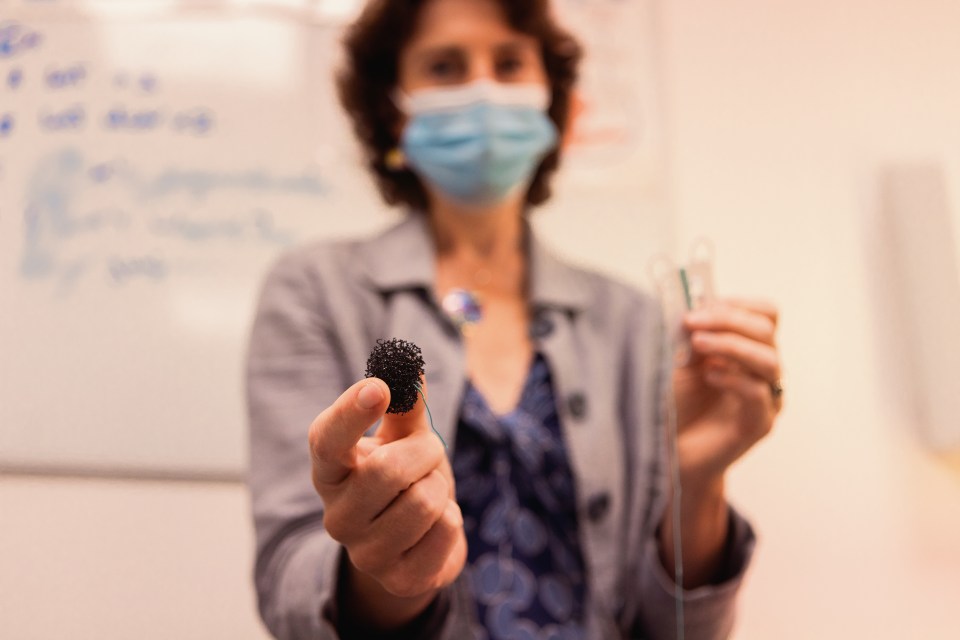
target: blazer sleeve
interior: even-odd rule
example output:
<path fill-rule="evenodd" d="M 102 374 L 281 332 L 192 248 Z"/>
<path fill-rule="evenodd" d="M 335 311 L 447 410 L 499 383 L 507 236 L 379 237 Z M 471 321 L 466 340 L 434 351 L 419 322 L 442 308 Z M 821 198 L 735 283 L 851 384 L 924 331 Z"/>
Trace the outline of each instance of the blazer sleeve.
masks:
<path fill-rule="evenodd" d="M 337 245 L 301 248 L 282 257 L 268 274 L 263 285 L 249 343 L 246 376 L 250 453 L 248 479 L 256 537 L 255 584 L 260 615 L 267 628 L 279 640 L 331 640 L 341 637 L 369 637 L 365 630 L 338 623 L 337 582 L 346 557 L 340 544 L 331 538 L 323 526 L 323 505 L 312 484 L 308 436 L 309 427 L 315 417 L 355 381 L 356 371 L 349 366 L 345 345 L 350 340 L 355 351 L 361 330 L 352 314 L 344 312 L 357 304 L 346 295 L 343 281 L 333 286 L 333 278 L 348 277 L 339 266 Z M 470 603 L 465 600 L 464 589 L 444 588 L 425 613 L 389 637 L 418 640 L 422 638 L 452 640 L 468 637 Z"/>
<path fill-rule="evenodd" d="M 248 478 L 256 537 L 255 583 L 261 619 L 273 635 L 282 640 L 336 638 L 336 632 L 327 612 L 334 600 L 341 548 L 323 528 L 323 504 L 312 485 L 310 459 L 307 438 L 309 426 L 320 411 L 333 402 L 346 387 L 344 365 L 339 357 L 322 294 L 299 251 L 283 256 L 266 276 L 255 316 L 247 355 L 246 384 L 250 450 Z"/>
<path fill-rule="evenodd" d="M 628 590 L 636 600 L 627 606 L 632 618 L 629 622 L 630 636 L 655 640 L 677 637 L 677 587 L 663 566 L 659 555 L 657 531 L 670 497 L 670 436 L 666 419 L 665 401 L 672 397 L 673 357 L 666 338 L 660 305 L 645 294 L 634 298 L 630 313 L 623 420 L 634 429 L 633 440 L 635 449 L 634 485 L 647 488 L 636 497 L 638 511 L 643 514 L 638 540 L 629 555 L 639 564 Z M 755 535 L 749 523 L 731 506 L 730 525 L 722 571 L 716 583 L 682 591 L 684 630 L 687 640 L 716 640 L 728 637 L 733 629 L 737 595 L 755 545 Z"/>

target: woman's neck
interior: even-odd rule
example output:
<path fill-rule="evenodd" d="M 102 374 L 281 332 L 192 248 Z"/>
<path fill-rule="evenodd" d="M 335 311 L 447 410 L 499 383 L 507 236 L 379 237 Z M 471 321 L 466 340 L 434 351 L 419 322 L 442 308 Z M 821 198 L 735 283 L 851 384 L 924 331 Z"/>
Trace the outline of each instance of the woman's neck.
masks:
<path fill-rule="evenodd" d="M 452 288 L 464 288 L 488 293 L 522 296 L 525 289 L 527 265 L 524 247 L 525 224 L 523 218 L 523 195 L 482 211 L 458 209 L 456 205 L 435 201 L 430 213 L 431 226 L 437 249 L 438 289 L 442 292 Z"/>
<path fill-rule="evenodd" d="M 523 215 L 523 200 L 521 196 L 482 210 L 465 209 L 453 203 L 434 200 L 430 216 L 431 226 L 439 256 L 449 258 L 463 258 L 485 262 L 492 261 L 515 255 L 522 250 L 524 230 Z"/>

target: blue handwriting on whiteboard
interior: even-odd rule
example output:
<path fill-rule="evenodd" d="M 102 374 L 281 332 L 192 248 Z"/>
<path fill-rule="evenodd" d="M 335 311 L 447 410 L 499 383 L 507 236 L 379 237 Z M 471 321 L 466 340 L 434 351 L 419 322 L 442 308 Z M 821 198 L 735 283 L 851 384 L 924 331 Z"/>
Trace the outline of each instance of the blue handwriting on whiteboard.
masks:
<path fill-rule="evenodd" d="M 43 40 L 43 36 L 39 32 L 27 29 L 18 23 L 2 23 L 0 26 L 0 59 L 9 58 L 26 51 L 39 47 Z"/>
<path fill-rule="evenodd" d="M 159 89 L 159 79 L 153 72 L 143 72 L 138 76 L 125 71 L 121 71 L 114 74 L 113 79 L 113 85 L 119 89 L 138 88 L 144 93 L 153 93 Z"/>
<path fill-rule="evenodd" d="M 79 235 L 96 233 L 108 230 L 125 231 L 130 225 L 132 216 L 127 212 L 118 208 L 103 208 L 75 215 L 69 215 L 56 209 L 51 209 L 48 216 L 49 232 L 57 238 L 68 238 Z"/>
<path fill-rule="evenodd" d="M 40 159 L 28 184 L 23 218 L 24 244 L 19 273 L 26 279 L 53 279 L 63 289 L 72 287 L 95 268 L 104 268 L 109 280 L 116 284 L 138 281 L 159 281 L 169 276 L 177 265 L 155 255 L 138 253 L 105 255 L 98 260 L 96 254 L 77 257 L 69 255 L 90 243 L 73 244 L 74 239 L 111 234 L 109 241 L 114 247 L 133 233 L 145 231 L 159 240 L 184 240 L 195 244 L 216 242 L 287 245 L 297 241 L 295 232 L 276 223 L 270 211 L 254 206 L 245 210 L 208 215 L 177 213 L 154 213 L 152 208 L 164 203 L 164 198 L 184 192 L 204 196 L 219 190 L 295 193 L 310 196 L 322 196 L 328 191 L 320 178 L 314 175 L 279 175 L 262 170 L 227 172 L 173 168 L 148 177 L 141 177 L 125 158 L 91 163 L 78 149 L 66 148 Z M 145 211 L 111 206 L 78 211 L 78 197 L 89 189 L 100 189 L 107 180 L 122 200 L 137 198 L 148 206 Z"/>
<path fill-rule="evenodd" d="M 66 152 L 53 156 L 48 156 L 41 161 L 28 187 L 28 203 L 24 212 L 25 241 L 20 270 L 23 276 L 29 278 L 40 278 L 52 276 L 59 266 L 54 255 L 52 237 L 62 221 L 70 217 L 69 208 L 72 190 L 75 186 L 77 174 L 82 168 L 82 157 L 77 152 Z"/>
<path fill-rule="evenodd" d="M 175 115 L 173 119 L 173 127 L 175 131 L 189 133 L 197 135 L 203 135 L 209 132 L 214 126 L 214 119 L 213 112 L 203 108 L 197 108 L 191 110 L 180 112 Z"/>
<path fill-rule="evenodd" d="M 123 107 L 111 109 L 104 118 L 104 126 L 109 130 L 131 130 L 144 131 L 156 129 L 162 122 L 162 115 L 157 109 L 151 109 L 136 111 L 130 111 Z"/>
<path fill-rule="evenodd" d="M 80 105 L 75 105 L 58 112 L 39 114 L 38 117 L 39 123 L 42 129 L 49 131 L 57 131 L 77 129 L 81 128 L 85 124 L 86 115 L 84 107 Z"/>
<path fill-rule="evenodd" d="M 148 226 L 154 234 L 161 236 L 173 236 L 196 242 L 210 241 L 218 238 L 238 240 L 243 239 L 250 239 L 271 244 L 288 245 L 295 241 L 293 232 L 275 226 L 272 214 L 262 209 L 257 209 L 237 215 L 232 215 L 215 219 L 200 219 L 182 214 L 172 214 L 155 217 Z"/>
<path fill-rule="evenodd" d="M 10 70 L 7 76 L 7 85 L 12 90 L 17 90 L 21 86 L 23 79 L 23 71 L 19 68 L 15 68 Z"/>
<path fill-rule="evenodd" d="M 254 212 L 254 223 L 261 239 L 265 241 L 283 245 L 288 245 L 293 243 L 295 239 L 290 231 L 279 228 L 275 226 L 272 214 L 268 211 L 260 209 Z"/>
<path fill-rule="evenodd" d="M 80 62 L 69 67 L 51 70 L 47 72 L 45 79 L 47 86 L 52 89 L 59 89 L 78 86 L 86 77 L 86 67 Z"/>
<path fill-rule="evenodd" d="M 15 124 L 15 119 L 13 115 L 14 114 L 7 113 L 0 115 L 0 138 L 4 138 L 12 134 Z"/>
<path fill-rule="evenodd" d="M 108 260 L 107 270 L 114 283 L 123 284 L 135 278 L 155 281 L 162 280 L 167 274 L 168 268 L 164 261 L 154 256 L 119 257 L 113 257 Z"/>
<path fill-rule="evenodd" d="M 114 170 L 110 163 L 99 163 L 89 168 L 88 173 L 91 181 L 95 183 L 104 183 L 112 177 Z"/>
<path fill-rule="evenodd" d="M 149 181 L 141 181 L 141 195 L 145 197 L 156 198 L 180 192 L 187 192 L 198 198 L 206 197 L 210 192 L 229 189 L 234 190 L 266 191 L 304 194 L 311 195 L 324 195 L 328 190 L 326 184 L 318 177 L 309 175 L 289 176 L 278 176 L 262 170 L 256 170 L 236 172 L 216 172 L 199 169 L 184 169 L 170 168 Z"/>
<path fill-rule="evenodd" d="M 149 73 L 142 74 L 139 79 L 139 85 L 142 90 L 147 93 L 152 93 L 157 87 L 158 81 L 156 75 Z"/>
<path fill-rule="evenodd" d="M 198 220 L 182 214 L 171 214 L 154 218 L 150 224 L 150 229 L 154 234 L 164 236 L 175 236 L 194 241 L 204 241 L 216 238 L 240 238 L 244 232 L 244 224 L 239 220 L 230 218 Z"/>

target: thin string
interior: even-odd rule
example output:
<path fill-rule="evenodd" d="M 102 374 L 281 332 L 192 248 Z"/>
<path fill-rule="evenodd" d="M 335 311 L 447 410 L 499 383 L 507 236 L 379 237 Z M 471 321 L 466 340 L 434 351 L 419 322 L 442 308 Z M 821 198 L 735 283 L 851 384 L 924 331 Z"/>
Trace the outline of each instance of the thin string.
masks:
<path fill-rule="evenodd" d="M 444 439 L 437 429 L 435 428 L 429 406 L 423 393 L 422 388 L 418 383 L 414 385 L 423 400 L 428 416 L 430 427 L 440 440 L 444 447 L 447 448 L 447 445 Z"/>
<path fill-rule="evenodd" d="M 668 422 L 672 449 L 670 457 L 673 489 L 673 512 L 672 516 L 673 526 L 675 592 L 677 640 L 684 640 L 685 634 L 683 588 L 683 567 L 681 521 L 681 502 L 682 494 L 678 445 L 678 433 L 677 414 L 674 404 L 676 399 L 672 397 L 667 402 Z"/>
<path fill-rule="evenodd" d="M 676 614 L 677 640 L 685 640 L 685 630 L 683 588 L 684 579 L 682 546 L 681 515 L 682 493 L 679 452 L 678 420 L 676 406 L 676 397 L 670 384 L 670 396 L 666 401 L 667 418 L 671 448 L 670 455 L 671 472 L 673 489 L 672 493 L 673 507 L 672 519 L 673 529 L 675 587 L 674 591 Z M 686 269 L 680 267 L 679 272 L 687 311 L 693 309 L 693 304 Z M 670 358 L 667 362 L 674 363 L 673 345 L 668 335 L 666 337 Z"/>

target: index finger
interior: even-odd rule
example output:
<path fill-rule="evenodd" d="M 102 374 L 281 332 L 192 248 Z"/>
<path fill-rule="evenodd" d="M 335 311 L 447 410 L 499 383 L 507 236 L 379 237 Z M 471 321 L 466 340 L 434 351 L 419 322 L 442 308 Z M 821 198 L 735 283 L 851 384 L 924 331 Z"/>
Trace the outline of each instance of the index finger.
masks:
<path fill-rule="evenodd" d="M 779 318 L 779 311 L 777 306 L 768 300 L 756 298 L 724 298 L 722 302 L 765 316 L 773 323 L 774 327 L 777 326 Z"/>
<path fill-rule="evenodd" d="M 725 331 L 740 334 L 754 340 L 773 345 L 775 341 L 776 326 L 769 316 L 744 307 L 726 303 L 720 303 L 690 312 L 684 318 L 684 323 L 689 331 L 705 330 L 717 332 Z"/>
<path fill-rule="evenodd" d="M 387 413 L 384 417 L 382 424 L 378 429 L 377 435 L 387 442 L 391 442 L 427 428 L 426 402 L 427 394 L 426 382 L 422 377 L 417 392 L 418 396 L 411 410 L 404 413 Z"/>
<path fill-rule="evenodd" d="M 309 442 L 313 465 L 314 484 L 339 484 L 357 464 L 357 443 L 370 426 L 383 416 L 389 401 L 389 389 L 383 381 L 375 378 L 367 378 L 356 383 L 346 390 L 335 402 L 320 413 L 310 426 Z"/>

